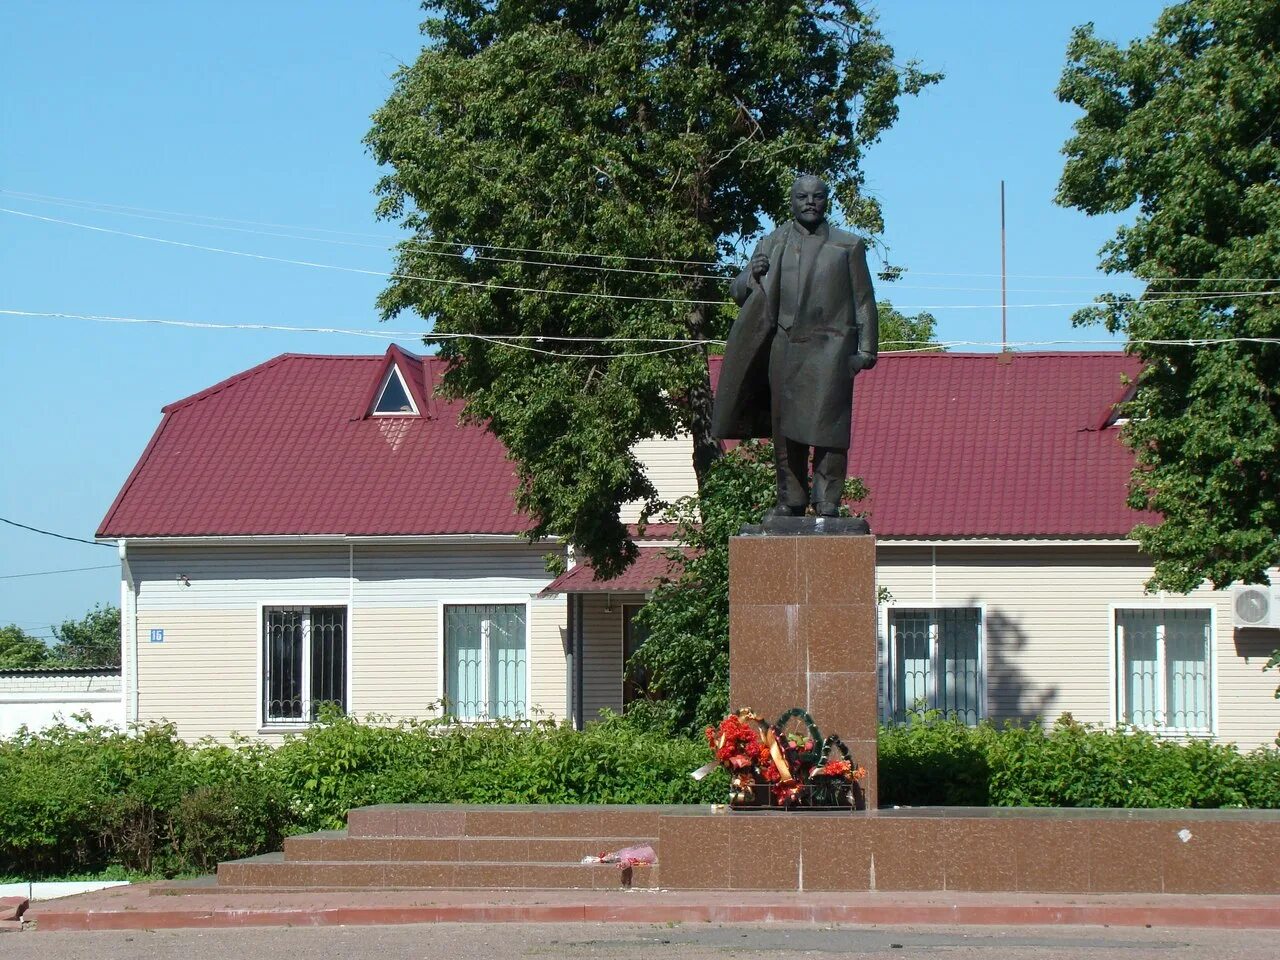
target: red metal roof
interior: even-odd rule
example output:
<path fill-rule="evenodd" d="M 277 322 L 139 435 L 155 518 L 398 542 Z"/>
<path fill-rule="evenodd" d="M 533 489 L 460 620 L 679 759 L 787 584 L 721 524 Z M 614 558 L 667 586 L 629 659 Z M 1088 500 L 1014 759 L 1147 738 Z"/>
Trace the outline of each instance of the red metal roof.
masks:
<path fill-rule="evenodd" d="M 367 536 L 519 533 L 530 525 L 514 508 L 515 472 L 500 443 L 480 427 L 457 424 L 460 406 L 431 395 L 443 365 L 393 347 L 382 356 L 283 355 L 164 408 L 162 421 L 97 532 L 104 537 L 345 534 Z M 1018 354 L 1005 363 L 992 354 L 887 355 L 857 380 L 850 471 L 867 481 L 872 528 L 881 537 L 1123 537 L 1142 516 L 1124 506 L 1132 456 L 1105 422 L 1140 365 L 1133 357 L 1113 352 Z M 367 411 L 389 362 L 401 364 L 423 417 L 368 417 Z"/>
<path fill-rule="evenodd" d="M 856 378 L 850 474 L 863 477 L 871 494 L 867 502 L 872 530 L 881 537 L 1124 537 L 1138 521 L 1157 521 L 1158 517 L 1129 510 L 1125 502 L 1133 458 L 1110 423 L 1112 410 L 1140 369 L 1139 359 L 1116 352 L 1015 353 L 1010 359 L 991 354 L 882 355 L 877 366 Z"/>
<path fill-rule="evenodd" d="M 586 563 L 580 563 L 557 578 L 542 591 L 543 595 L 560 593 L 581 592 L 645 592 L 652 589 L 658 581 L 669 574 L 671 565 L 664 547 L 640 547 L 636 562 L 615 578 L 608 580 L 596 580 L 593 566 Z"/>
<path fill-rule="evenodd" d="M 383 357 L 283 355 L 164 408 L 162 422 L 97 532 L 106 537 L 346 534 L 360 536 L 389 535 L 508 534 L 525 531 L 530 524 L 514 507 L 515 473 L 500 442 L 481 428 L 457 425 L 461 405 L 426 396 L 439 377 L 441 362 L 392 348 Z M 410 367 L 403 372 L 420 408 L 430 416 L 365 416 L 390 359 Z"/>

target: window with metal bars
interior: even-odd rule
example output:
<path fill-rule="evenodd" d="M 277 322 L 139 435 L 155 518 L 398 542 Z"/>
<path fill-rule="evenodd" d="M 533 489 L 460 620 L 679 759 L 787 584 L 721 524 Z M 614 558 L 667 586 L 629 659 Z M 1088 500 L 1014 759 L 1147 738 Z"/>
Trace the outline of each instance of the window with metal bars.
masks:
<path fill-rule="evenodd" d="M 263 719 L 265 723 L 307 723 L 317 718 L 321 704 L 330 704 L 346 712 L 347 610 L 346 606 L 317 606 L 313 607 L 268 607 L 263 611 Z"/>
<path fill-rule="evenodd" d="M 895 721 L 905 721 L 909 713 L 917 708 L 934 709 L 974 726 L 985 716 L 985 683 L 982 642 L 982 612 L 980 608 L 894 608 L 889 611 L 889 637 L 891 648 L 890 707 Z"/>
<path fill-rule="evenodd" d="M 458 720 L 525 719 L 527 715 L 527 654 L 526 609 L 523 604 L 451 605 L 444 606 L 444 688 L 447 712 Z"/>
<path fill-rule="evenodd" d="M 1117 715 L 1123 723 L 1150 730 L 1174 733 L 1211 733 L 1211 617 L 1208 609 L 1138 609 L 1116 609 L 1115 628 L 1117 659 Z"/>

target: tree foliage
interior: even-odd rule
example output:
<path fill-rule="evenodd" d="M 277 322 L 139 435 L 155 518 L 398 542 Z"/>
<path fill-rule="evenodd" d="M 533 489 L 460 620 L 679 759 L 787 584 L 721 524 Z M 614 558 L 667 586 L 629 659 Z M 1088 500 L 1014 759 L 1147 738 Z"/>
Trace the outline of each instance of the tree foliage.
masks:
<path fill-rule="evenodd" d="M 913 316 L 906 315 L 897 309 L 888 301 L 883 300 L 877 303 L 879 336 L 882 352 L 889 352 L 907 350 L 918 350 L 935 341 L 936 325 L 936 318 L 928 312 L 921 312 Z"/>
<path fill-rule="evenodd" d="M 1275 337 L 1280 335 L 1280 308 L 1275 299 L 1280 255 L 1280 3 L 1253 0 L 1192 0 L 1167 7 L 1149 36 L 1122 48 L 1096 37 L 1090 24 L 1074 31 L 1058 97 L 1084 110 L 1069 141 L 1057 201 L 1092 214 L 1134 211 L 1134 218 L 1102 250 L 1102 267 L 1109 272 L 1134 274 L 1148 283 L 1140 298 L 1109 294 L 1101 305 L 1077 315 L 1077 322 L 1099 322 L 1127 336 L 1145 363 L 1132 400 L 1122 407 L 1129 420 L 1123 434 L 1138 456 L 1129 499 L 1132 507 L 1158 511 L 1164 522 L 1139 526 L 1134 534 L 1155 563 L 1151 586 L 1187 592 L 1207 578 L 1218 589 L 1234 581 L 1267 582 L 1267 568 L 1280 562 L 1280 344 L 1239 341 L 1208 346 L 1162 344 L 1154 341 Z"/>
<path fill-rule="evenodd" d="M 900 100 L 937 79 L 911 63 L 901 67 L 860 0 L 763 0 L 753 3 L 592 0 L 568 5 L 534 0 L 442 0 L 426 3 L 425 47 L 415 63 L 399 72 L 390 98 L 376 113 L 365 143 L 390 172 L 378 183 L 380 217 L 396 220 L 413 235 L 398 246 L 396 275 L 378 301 L 386 317 L 411 309 L 429 320 L 441 355 L 451 362 L 442 388 L 466 401 L 465 417 L 486 424 L 508 449 L 519 474 L 518 504 L 534 521 L 530 536 L 559 535 L 608 577 L 635 556 L 617 509 L 628 500 L 656 505 L 656 493 L 631 450 L 641 438 L 691 434 L 695 474 L 704 483 L 720 449 L 709 433 L 711 397 L 705 350 L 655 341 L 724 338 L 732 315 L 723 305 L 728 261 L 741 261 L 752 238 L 785 209 L 790 181 L 799 170 L 823 174 L 850 225 L 874 234 L 883 228 L 880 204 L 862 191 L 861 155 L 897 118 Z M 507 347 L 482 339 L 440 339 L 455 334 L 497 334 L 544 338 Z M 637 338 L 633 343 L 600 343 L 601 338 Z"/>
<path fill-rule="evenodd" d="M 68 620 L 52 628 L 55 639 L 50 658 L 59 666 L 82 667 L 119 667 L 121 663 L 121 628 L 120 611 L 118 607 L 109 605 L 95 607 L 79 620 Z"/>
<path fill-rule="evenodd" d="M 50 658 L 48 647 L 39 638 L 29 635 L 14 623 L 0 628 L 0 669 L 25 668 L 43 666 Z"/>

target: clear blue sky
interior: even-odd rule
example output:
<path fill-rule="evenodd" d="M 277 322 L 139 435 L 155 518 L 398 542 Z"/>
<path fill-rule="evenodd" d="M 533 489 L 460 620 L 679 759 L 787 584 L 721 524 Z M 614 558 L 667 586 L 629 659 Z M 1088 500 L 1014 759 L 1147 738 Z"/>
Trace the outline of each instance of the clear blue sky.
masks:
<path fill-rule="evenodd" d="M 379 237 L 394 238 L 394 228 L 374 222 L 371 189 L 379 172 L 360 144 L 371 113 L 387 96 L 392 70 L 417 56 L 419 9 L 407 0 L 324 2 L 52 3 L 10 0 L 0 8 L 0 184 L 0 207 L 171 240 L 379 271 L 392 262 Z M 1149 0 L 1044 4 L 1013 0 L 897 0 L 883 4 L 881 24 L 903 61 L 913 56 L 948 75 L 943 83 L 904 105 L 898 124 L 867 157 L 868 184 L 884 202 L 891 257 L 911 271 L 901 283 L 877 291 L 903 307 L 932 306 L 944 340 L 999 339 L 999 181 L 1007 182 L 1010 304 L 1082 303 L 1103 290 L 1134 287 L 1096 274 L 1096 251 L 1117 224 L 1052 205 L 1063 143 L 1076 113 L 1053 96 L 1071 27 L 1092 19 L 1102 35 L 1124 41 L 1146 33 L 1163 4 Z M 3 411 L 0 516 L 77 537 L 90 537 L 159 421 L 161 407 L 281 352 L 380 353 L 389 340 L 419 348 L 420 324 L 405 316 L 379 340 L 292 332 L 214 331 L 0 315 L 0 401 Z M 380 278 L 193 250 L 0 213 L 0 309 L 228 323 L 375 328 Z M 16 574 L 115 564 L 115 549 L 71 543 L 0 525 L 0 619 L 46 635 L 49 625 L 120 597 L 115 569 L 15 578 Z M 367 234 L 367 246 L 289 239 L 140 218 L 16 197 L 13 192 L 208 216 Z M 1099 337 L 1070 327 L 1068 307 L 1010 307 L 1012 341 Z"/>

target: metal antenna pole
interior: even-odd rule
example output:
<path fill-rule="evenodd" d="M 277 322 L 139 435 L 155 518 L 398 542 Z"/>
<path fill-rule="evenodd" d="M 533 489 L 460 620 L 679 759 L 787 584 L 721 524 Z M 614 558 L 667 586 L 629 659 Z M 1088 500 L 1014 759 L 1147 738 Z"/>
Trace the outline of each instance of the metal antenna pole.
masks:
<path fill-rule="evenodd" d="M 1007 268 L 1006 245 L 1005 198 L 1005 183 L 1003 178 L 1000 183 L 1000 217 L 1001 239 L 1001 280 L 1002 352 L 1007 352 Z"/>

